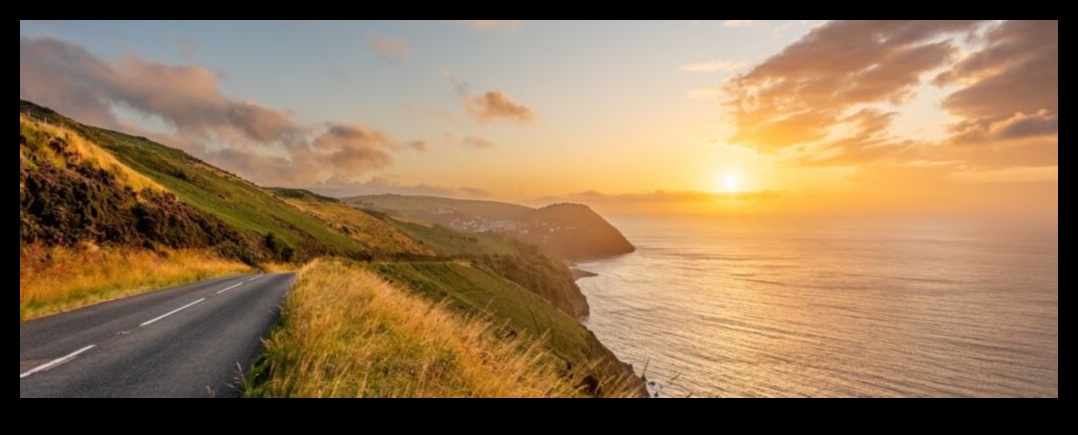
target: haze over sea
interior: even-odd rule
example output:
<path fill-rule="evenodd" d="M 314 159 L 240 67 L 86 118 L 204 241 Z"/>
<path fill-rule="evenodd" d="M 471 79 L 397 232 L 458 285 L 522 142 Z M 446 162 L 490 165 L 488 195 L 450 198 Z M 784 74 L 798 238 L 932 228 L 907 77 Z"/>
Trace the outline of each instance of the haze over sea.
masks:
<path fill-rule="evenodd" d="M 915 220 L 878 222 L 825 220 L 797 221 L 633 216 L 610 219 L 639 250 L 631 255 L 581 264 L 580 268 L 600 275 L 578 281 L 592 308 L 587 326 L 624 361 L 632 363 L 639 373 L 647 363 L 647 376 L 661 396 L 918 396 L 1058 396 L 1058 226 L 1021 230 L 956 221 Z"/>

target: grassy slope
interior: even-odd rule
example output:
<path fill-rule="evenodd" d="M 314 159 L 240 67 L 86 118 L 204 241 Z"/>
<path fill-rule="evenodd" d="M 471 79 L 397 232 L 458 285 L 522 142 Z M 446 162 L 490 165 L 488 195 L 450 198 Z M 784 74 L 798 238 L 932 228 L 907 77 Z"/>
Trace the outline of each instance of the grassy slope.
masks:
<path fill-rule="evenodd" d="M 360 196 L 341 199 L 350 205 L 386 211 L 392 210 L 407 215 L 414 213 L 429 213 L 437 209 L 452 210 L 468 215 L 483 216 L 492 219 L 507 219 L 516 217 L 532 210 L 531 208 L 519 205 L 493 201 L 469 200 L 424 196 L 415 196 L 387 194 L 381 195 Z"/>
<path fill-rule="evenodd" d="M 349 266 L 337 261 L 316 261 L 302 270 L 284 308 L 282 326 L 275 330 L 268 341 L 262 367 L 248 376 L 246 395 L 250 397 L 572 397 L 581 395 L 555 368 L 541 362 L 544 358 L 541 348 L 525 338 L 504 339 L 488 321 L 461 316 L 391 285 L 356 266 Z"/>
<path fill-rule="evenodd" d="M 318 219 L 305 213 L 282 201 L 263 189 L 234 175 L 208 165 L 184 152 L 141 138 L 79 124 L 52 111 L 21 100 L 21 113 L 28 114 L 35 119 L 44 119 L 54 124 L 62 123 L 111 153 L 119 161 L 177 195 L 181 200 L 197 209 L 217 217 L 233 228 L 259 238 L 271 233 L 290 247 L 315 255 L 321 251 L 349 256 L 361 256 L 366 251 L 360 244 L 343 234 L 328 227 Z"/>
<path fill-rule="evenodd" d="M 450 302 L 454 308 L 470 312 L 482 313 L 503 321 L 508 321 L 511 328 L 518 331 L 525 331 L 535 336 L 539 336 L 550 333 L 551 349 L 559 356 L 568 361 L 578 364 L 588 360 L 588 333 L 575 319 L 559 310 L 542 298 L 506 279 L 463 262 L 450 262 L 371 263 L 367 266 L 371 271 L 396 283 L 401 283 L 433 300 Z"/>
<path fill-rule="evenodd" d="M 404 233 L 417 240 L 440 256 L 449 257 L 462 257 L 487 254 L 492 255 L 512 255 L 517 253 L 517 248 L 508 240 L 500 236 L 488 234 L 465 233 L 439 226 L 432 226 L 390 218 L 386 220 Z"/>
<path fill-rule="evenodd" d="M 153 289 L 224 275 L 250 271 L 250 267 L 235 260 L 222 257 L 214 248 L 217 244 L 242 242 L 242 237 L 212 217 L 204 215 L 172 197 L 165 189 L 122 164 L 106 151 L 70 130 L 20 117 L 20 321 L 27 320 Z"/>
<path fill-rule="evenodd" d="M 366 248 L 376 257 L 407 255 L 433 256 L 434 252 L 418 243 L 413 239 L 393 226 L 367 213 L 332 198 L 321 196 L 309 191 L 299 189 L 269 188 L 272 193 L 290 204 L 320 219 L 326 224 L 345 234 Z"/>

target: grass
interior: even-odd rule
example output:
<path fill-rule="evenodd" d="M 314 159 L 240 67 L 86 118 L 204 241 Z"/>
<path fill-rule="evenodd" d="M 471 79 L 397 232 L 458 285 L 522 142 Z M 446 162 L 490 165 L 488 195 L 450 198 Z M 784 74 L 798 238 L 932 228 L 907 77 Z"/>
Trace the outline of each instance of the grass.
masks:
<path fill-rule="evenodd" d="M 356 241 L 326 225 L 320 220 L 284 202 L 265 190 L 235 175 L 213 167 L 184 152 L 142 138 L 80 124 L 50 110 L 21 100 L 21 114 L 52 125 L 61 124 L 109 152 L 116 160 L 168 190 L 196 209 L 214 216 L 235 229 L 260 239 L 270 233 L 288 246 L 306 254 L 296 260 L 300 261 L 323 254 L 331 254 L 355 257 L 362 257 L 367 250 Z"/>
<path fill-rule="evenodd" d="M 398 255 L 433 256 L 434 252 L 420 244 L 393 226 L 363 211 L 332 198 L 321 196 L 305 190 L 295 189 L 271 188 L 270 191 L 280 198 L 299 209 L 311 214 L 330 226 L 343 233 L 368 249 L 376 256 Z"/>
<path fill-rule="evenodd" d="M 165 190 L 162 186 L 133 170 L 119 161 L 113 156 L 77 133 L 68 128 L 33 119 L 21 114 L 20 119 L 20 125 L 21 135 L 28 138 L 27 142 L 28 146 L 47 144 L 58 138 L 63 141 L 69 149 L 94 164 L 98 167 L 112 172 L 123 185 L 130 187 L 135 191 L 140 191 L 148 189 L 160 192 Z M 56 155 L 55 151 L 45 146 L 41 146 L 33 151 L 47 155 L 54 164 L 61 167 L 66 165 L 65 159 Z"/>
<path fill-rule="evenodd" d="M 583 395 L 546 362 L 542 344 L 520 336 L 511 339 L 499 338 L 498 329 L 488 321 L 463 316 L 392 285 L 357 266 L 349 266 L 339 261 L 317 260 L 302 269 L 283 309 L 281 326 L 268 338 L 262 367 L 248 376 L 246 395 L 252 397 L 576 397 Z"/>
<path fill-rule="evenodd" d="M 594 335 L 572 317 L 559 309 L 543 298 L 496 274 L 461 261 L 453 262 L 372 263 L 364 266 L 390 283 L 407 288 L 433 302 L 442 304 L 457 313 L 467 316 L 480 316 L 493 323 L 504 324 L 509 336 L 546 337 L 542 344 L 551 359 L 555 359 L 564 376 L 589 376 L 601 391 L 624 390 L 621 369 L 613 353 L 603 346 Z"/>
<path fill-rule="evenodd" d="M 430 226 L 387 217 L 388 222 L 405 234 L 414 239 L 419 240 L 422 245 L 432 250 L 438 255 L 448 257 L 464 257 L 487 254 L 494 255 L 513 255 L 517 253 L 517 249 L 512 242 L 503 237 L 491 234 L 471 233 L 460 232 L 437 225 Z"/>
<path fill-rule="evenodd" d="M 20 322 L 165 287 L 222 276 L 250 272 L 250 267 L 238 262 L 221 258 L 209 251 L 199 249 L 150 251 L 139 249 L 101 249 L 91 246 L 75 248 L 28 246 L 20 249 Z"/>

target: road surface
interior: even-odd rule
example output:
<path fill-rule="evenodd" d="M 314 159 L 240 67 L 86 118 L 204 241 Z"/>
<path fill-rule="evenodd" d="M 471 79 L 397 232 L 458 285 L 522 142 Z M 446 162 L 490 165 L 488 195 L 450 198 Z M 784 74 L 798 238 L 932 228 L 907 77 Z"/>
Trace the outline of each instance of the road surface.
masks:
<path fill-rule="evenodd" d="M 293 273 L 240 276 L 211 280 L 114 301 L 20 324 L 20 397 L 235 397 L 241 384 L 240 368 L 248 370 L 262 348 L 261 341 L 278 320 L 280 304 L 294 279 Z"/>

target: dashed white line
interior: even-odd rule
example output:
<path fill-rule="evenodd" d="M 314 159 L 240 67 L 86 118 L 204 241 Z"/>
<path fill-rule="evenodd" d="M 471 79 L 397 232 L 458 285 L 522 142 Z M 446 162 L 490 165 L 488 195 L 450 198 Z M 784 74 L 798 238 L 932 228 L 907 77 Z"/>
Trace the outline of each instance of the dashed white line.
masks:
<path fill-rule="evenodd" d="M 56 367 L 72 360 L 81 354 L 95 347 L 95 345 L 90 345 L 58 359 L 32 369 L 24 373 L 20 374 L 20 380 L 39 372 L 47 370 Z"/>
<path fill-rule="evenodd" d="M 138 326 L 143 327 L 158 321 L 176 313 L 206 300 L 207 299 L 203 298 L 183 306 L 151 320 L 142 323 Z"/>
<path fill-rule="evenodd" d="M 242 283 L 240 283 L 216 292 L 216 294 L 221 294 L 235 288 L 240 286 L 244 284 Z"/>
<path fill-rule="evenodd" d="M 259 275 L 247 281 L 248 282 L 250 282 L 258 279 L 264 276 L 265 275 Z"/>

